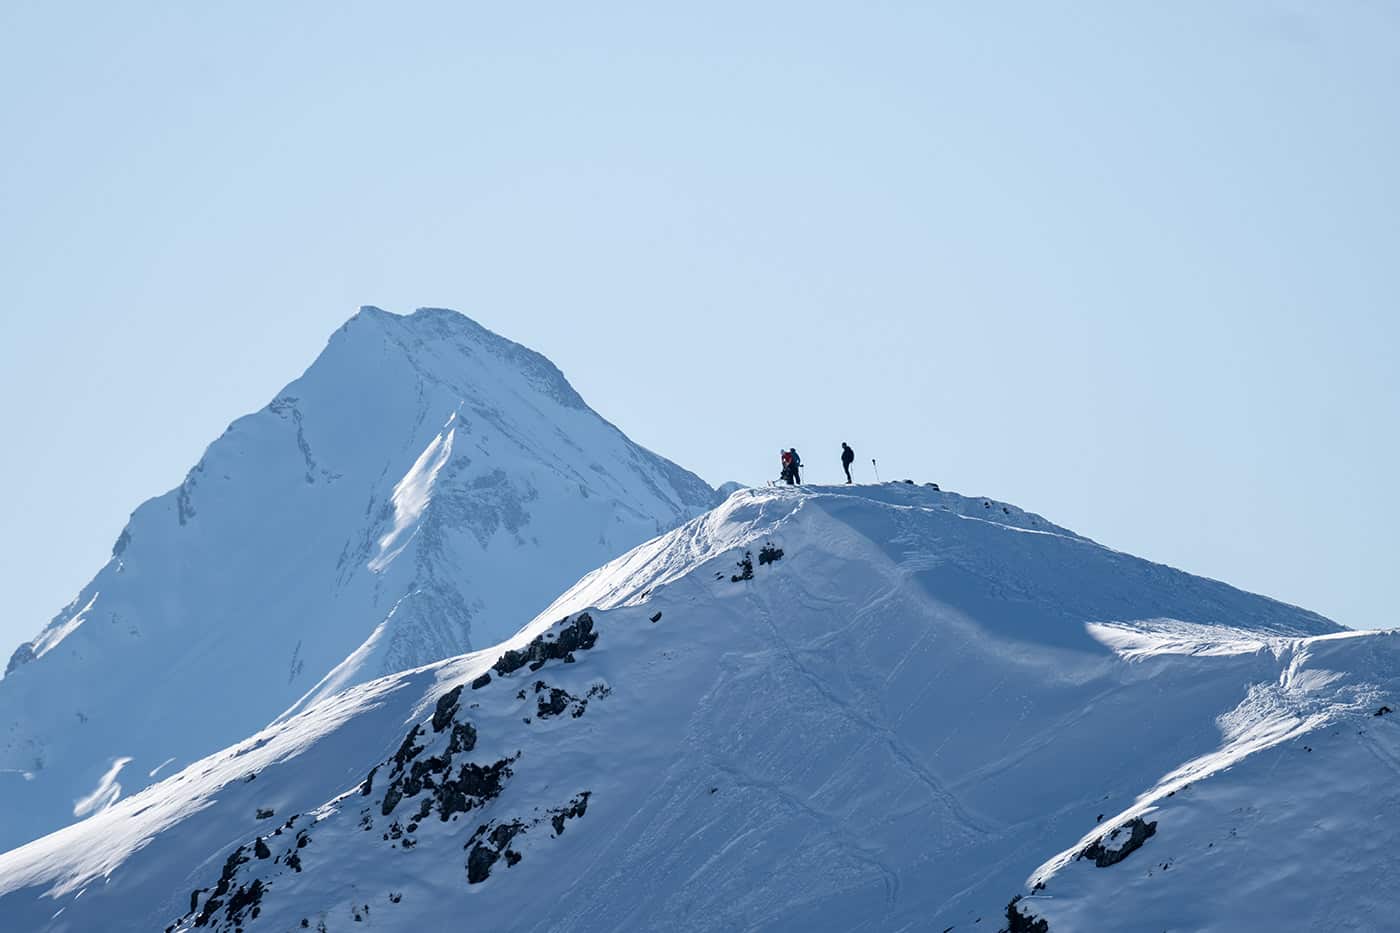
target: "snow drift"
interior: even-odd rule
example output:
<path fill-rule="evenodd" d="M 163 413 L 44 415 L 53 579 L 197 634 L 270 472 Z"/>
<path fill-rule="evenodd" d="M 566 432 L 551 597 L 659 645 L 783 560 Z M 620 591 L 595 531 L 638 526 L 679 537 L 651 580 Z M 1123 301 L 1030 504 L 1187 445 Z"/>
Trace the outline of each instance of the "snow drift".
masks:
<path fill-rule="evenodd" d="M 876 487 L 753 489 L 591 573 L 502 645 L 356 686 L 324 699 L 79 824 L 0 856 L 0 928 L 51 930 L 116 929 L 447 929 L 466 917 L 482 929 L 1066 930 L 1371 928 L 1394 901 L 1372 883 L 1389 858 L 1373 820 L 1400 801 L 1390 778 L 1400 754 L 1393 699 L 1397 641 L 1386 633 L 1352 633 L 1307 612 L 1118 553 L 1006 504 L 896 484 Z"/>

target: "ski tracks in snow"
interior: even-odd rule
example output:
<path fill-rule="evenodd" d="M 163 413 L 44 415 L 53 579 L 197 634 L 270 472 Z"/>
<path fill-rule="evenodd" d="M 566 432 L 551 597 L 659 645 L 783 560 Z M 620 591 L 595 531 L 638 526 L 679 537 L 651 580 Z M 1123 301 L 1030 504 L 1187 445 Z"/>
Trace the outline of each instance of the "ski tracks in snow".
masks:
<path fill-rule="evenodd" d="M 888 725 L 877 721 L 833 690 L 822 676 L 812 670 L 774 622 L 767 607 L 756 599 L 755 607 L 773 643 L 791 666 L 830 706 L 835 712 L 862 727 L 871 736 L 880 740 L 894 758 L 901 764 L 928 790 L 930 794 L 961 827 L 972 834 L 984 834 L 992 831 L 987 822 L 967 809 L 916 756 Z M 785 586 L 781 575 L 777 575 L 767 583 L 795 601 L 798 595 Z"/>

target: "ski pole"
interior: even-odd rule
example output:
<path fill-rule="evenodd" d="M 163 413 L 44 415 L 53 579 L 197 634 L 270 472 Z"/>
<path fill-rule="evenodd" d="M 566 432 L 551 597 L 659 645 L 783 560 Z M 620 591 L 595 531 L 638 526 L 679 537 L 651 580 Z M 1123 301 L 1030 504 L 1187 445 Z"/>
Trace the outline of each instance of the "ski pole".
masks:
<path fill-rule="evenodd" d="M 876 475 L 877 483 L 879 483 L 880 479 L 876 462 L 875 458 L 872 458 L 872 466 Z"/>

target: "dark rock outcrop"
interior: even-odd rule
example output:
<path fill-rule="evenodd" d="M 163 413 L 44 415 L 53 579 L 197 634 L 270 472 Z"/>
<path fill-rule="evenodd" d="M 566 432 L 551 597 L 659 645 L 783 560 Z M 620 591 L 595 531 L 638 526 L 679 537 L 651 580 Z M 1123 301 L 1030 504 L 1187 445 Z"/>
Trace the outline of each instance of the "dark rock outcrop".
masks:
<path fill-rule="evenodd" d="M 1078 857 L 1092 860 L 1097 867 L 1109 867 L 1122 861 L 1142 846 L 1146 840 L 1155 834 L 1157 825 L 1156 821 L 1146 822 L 1140 817 L 1135 817 L 1126 823 L 1116 828 L 1105 836 L 1100 837 L 1082 851 Z M 1116 848 L 1109 848 L 1104 842 L 1114 842 L 1121 836 L 1124 830 L 1128 830 L 1128 838 Z"/>
<path fill-rule="evenodd" d="M 537 637 L 522 649 L 510 649 L 503 653 L 493 666 L 493 670 L 502 675 L 507 675 L 527 665 L 535 672 L 549 660 L 569 660 L 574 651 L 591 649 L 597 641 L 597 634 L 594 630 L 592 617 L 585 611 L 579 614 L 572 622 L 564 625 L 556 631 L 547 632 Z"/>
<path fill-rule="evenodd" d="M 1017 895 L 1011 899 L 1007 906 L 1007 925 L 1000 933 L 1049 933 L 1048 921 L 1041 918 L 1035 918 L 1021 913 L 1018 906 L 1022 899 L 1022 895 Z"/>
<path fill-rule="evenodd" d="M 195 919 L 194 924 L 197 928 L 207 926 L 217 912 L 224 904 L 223 899 L 232 888 L 232 883 L 239 867 L 248 861 L 244 846 L 240 845 L 230 854 L 223 867 L 219 881 L 205 902 L 204 908 Z"/>
<path fill-rule="evenodd" d="M 584 791 L 575 797 L 564 807 L 550 811 L 551 815 L 550 819 L 556 836 L 562 835 L 567 820 L 583 816 L 586 812 L 588 799 L 591 795 L 591 791 Z"/>
<path fill-rule="evenodd" d="M 470 849 L 467 862 L 468 884 L 476 884 L 486 880 L 496 862 L 505 854 L 508 867 L 518 863 L 522 856 L 508 849 L 509 843 L 526 827 L 519 819 L 493 826 L 483 823 L 465 845 Z"/>
<path fill-rule="evenodd" d="M 395 772 L 402 770 L 406 763 L 413 758 L 423 750 L 423 746 L 413 744 L 422 732 L 422 726 L 414 725 L 409 732 L 393 758 Z"/>
<path fill-rule="evenodd" d="M 451 723 L 458 706 L 458 701 L 463 689 L 462 685 L 458 685 L 440 697 L 437 703 L 431 723 L 434 733 L 439 733 Z"/>
<path fill-rule="evenodd" d="M 467 811 L 500 795 L 503 783 L 513 774 L 509 766 L 517 759 L 513 757 L 499 760 L 485 767 L 472 763 L 463 765 L 455 779 L 444 781 L 436 791 L 435 796 L 441 821 L 447 821 L 454 813 Z"/>
<path fill-rule="evenodd" d="M 509 847 L 518 837 L 548 820 L 552 826 L 554 838 L 561 835 L 567 821 L 584 816 L 591 791 L 583 791 L 571 799 L 565 806 L 549 810 L 546 817 L 529 820 L 513 819 L 502 822 L 490 822 L 480 825 L 463 847 L 468 850 L 467 871 L 469 885 L 485 881 L 494 866 L 503 858 L 509 868 L 522 861 L 523 853 Z"/>

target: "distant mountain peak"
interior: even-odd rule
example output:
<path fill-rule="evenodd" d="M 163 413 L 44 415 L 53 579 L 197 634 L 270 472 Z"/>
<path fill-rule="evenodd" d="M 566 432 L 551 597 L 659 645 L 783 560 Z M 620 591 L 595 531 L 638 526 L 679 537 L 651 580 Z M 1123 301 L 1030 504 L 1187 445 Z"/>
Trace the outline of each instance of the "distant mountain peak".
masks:
<path fill-rule="evenodd" d="M 12 656 L 0 688 L 0 847 L 61 824 L 117 758 L 131 758 L 123 783 L 129 794 L 141 775 L 172 756 L 182 762 L 331 692 L 391 671 L 422 665 L 499 639 L 591 567 L 713 506 L 718 495 L 698 477 L 638 446 L 587 406 L 551 361 L 451 310 L 425 308 L 404 316 L 366 306 L 335 332 L 313 364 L 260 411 L 236 420 L 210 445 L 177 488 L 138 507 L 113 547 L 113 557 L 70 606 Z"/>

